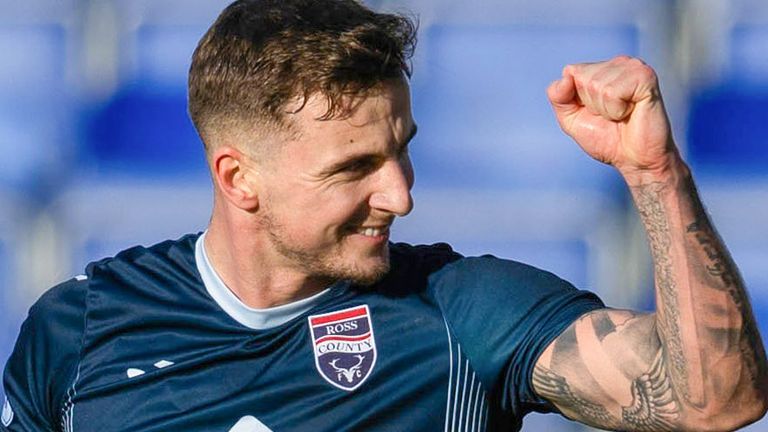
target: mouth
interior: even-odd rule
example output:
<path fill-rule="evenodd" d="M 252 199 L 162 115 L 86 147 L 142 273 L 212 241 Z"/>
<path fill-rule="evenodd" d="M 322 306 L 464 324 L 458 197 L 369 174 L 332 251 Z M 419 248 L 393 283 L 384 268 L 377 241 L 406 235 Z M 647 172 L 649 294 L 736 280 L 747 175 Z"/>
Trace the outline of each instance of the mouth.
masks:
<path fill-rule="evenodd" d="M 354 237 L 370 245 L 380 245 L 387 242 L 389 238 L 391 224 L 387 223 L 383 224 L 367 224 L 350 227 L 349 233 Z"/>
<path fill-rule="evenodd" d="M 387 236 L 389 233 L 389 225 L 384 226 L 366 227 L 360 227 L 356 230 L 357 234 L 360 234 L 364 236 L 374 238 L 383 236 Z"/>

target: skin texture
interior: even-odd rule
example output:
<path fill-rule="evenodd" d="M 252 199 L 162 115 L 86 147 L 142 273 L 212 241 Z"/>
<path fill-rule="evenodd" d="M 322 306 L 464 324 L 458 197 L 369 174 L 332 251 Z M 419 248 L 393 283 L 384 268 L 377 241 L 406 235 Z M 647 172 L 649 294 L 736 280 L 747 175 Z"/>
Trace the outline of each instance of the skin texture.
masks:
<path fill-rule="evenodd" d="M 607 62 L 566 66 L 562 78 L 548 87 L 548 95 L 561 128 L 591 157 L 616 167 L 628 184 L 646 230 L 654 264 L 657 312 L 645 315 L 629 311 L 605 309 L 582 316 L 547 348 L 536 364 L 532 380 L 537 393 L 553 402 L 568 417 L 601 428 L 626 431 L 730 431 L 761 418 L 765 413 L 768 382 L 765 353 L 751 311 L 745 288 L 737 269 L 704 210 L 690 174 L 673 141 L 654 70 L 635 58 L 619 57 Z"/>
<path fill-rule="evenodd" d="M 272 138 L 273 142 L 260 144 L 261 152 L 253 152 L 245 143 L 249 137 L 218 142 L 209 157 L 216 185 L 214 211 L 205 246 L 213 265 L 229 288 L 247 305 L 257 308 L 276 306 L 307 297 L 324 289 L 337 280 L 345 279 L 364 284 L 371 283 L 385 274 L 389 269 L 388 233 L 395 217 L 409 214 L 413 205 L 410 192 L 414 179 L 407 146 L 416 129 L 411 113 L 409 89 L 404 81 L 397 80 L 385 83 L 364 98 L 350 102 L 355 106 L 348 117 L 320 119 L 328 110 L 328 100 L 319 95 L 309 98 L 301 110 L 288 110 L 287 120 L 292 126 L 292 133 L 279 134 Z M 367 228 L 379 229 L 378 235 L 367 236 L 360 233 Z"/>

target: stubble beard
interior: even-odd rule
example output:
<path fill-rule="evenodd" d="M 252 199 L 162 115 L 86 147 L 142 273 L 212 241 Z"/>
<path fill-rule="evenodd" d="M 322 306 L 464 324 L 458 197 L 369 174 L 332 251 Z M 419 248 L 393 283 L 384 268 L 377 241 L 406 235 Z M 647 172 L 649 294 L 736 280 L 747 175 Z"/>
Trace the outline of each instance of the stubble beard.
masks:
<path fill-rule="evenodd" d="M 366 286 L 372 285 L 382 279 L 389 271 L 390 267 L 388 246 L 386 246 L 381 260 L 373 265 L 363 266 L 354 261 L 350 262 L 346 261 L 357 257 L 344 256 L 342 244 L 345 238 L 340 238 L 336 248 L 318 251 L 307 250 L 295 244 L 282 226 L 277 223 L 269 215 L 265 215 L 263 220 L 264 226 L 277 252 L 295 264 L 313 278 L 329 285 L 335 282 L 343 280 L 359 285 Z"/>

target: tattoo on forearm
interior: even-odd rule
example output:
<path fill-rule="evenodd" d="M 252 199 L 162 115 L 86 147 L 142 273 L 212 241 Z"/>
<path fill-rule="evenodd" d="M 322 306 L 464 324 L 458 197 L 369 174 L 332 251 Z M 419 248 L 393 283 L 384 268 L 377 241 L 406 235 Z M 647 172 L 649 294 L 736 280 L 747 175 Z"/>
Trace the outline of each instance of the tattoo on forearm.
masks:
<path fill-rule="evenodd" d="M 663 203 L 662 198 L 665 188 L 664 183 L 652 183 L 636 188 L 635 193 L 638 210 L 646 228 L 650 246 L 654 261 L 655 276 L 661 299 L 660 311 L 659 330 L 663 333 L 671 368 L 670 373 L 674 378 L 675 382 L 680 383 L 678 390 L 686 400 L 690 399 L 689 390 L 687 386 L 688 378 L 687 363 L 684 356 L 680 331 L 680 322 L 677 289 L 674 277 L 671 255 L 671 237 L 668 219 Z"/>
<path fill-rule="evenodd" d="M 689 178 L 684 184 L 682 194 L 691 198 L 693 202 L 694 221 L 687 226 L 686 232 L 692 235 L 707 257 L 709 261 L 704 267 L 709 276 L 720 280 L 722 284 L 721 288 L 725 290 L 741 283 L 736 267 L 711 224 L 698 196 L 695 186 Z M 737 304 L 743 299 L 739 298 Z"/>
<path fill-rule="evenodd" d="M 706 275 L 701 275 L 702 280 L 713 280 L 720 283 L 709 284 L 714 289 L 727 292 L 742 317 L 741 329 L 708 329 L 710 335 L 727 347 L 737 346 L 745 361 L 753 387 L 758 390 L 765 386 L 764 378 L 767 374 L 762 342 L 751 310 L 743 281 L 740 276 L 736 266 L 711 223 L 701 202 L 693 182 L 689 179 L 683 186 L 688 194 L 692 197 L 694 205 L 694 221 L 687 226 L 686 232 L 695 240 L 694 245 L 702 250 L 708 261 L 704 264 L 703 269 Z M 735 335 L 738 339 L 738 343 L 733 345 Z"/>

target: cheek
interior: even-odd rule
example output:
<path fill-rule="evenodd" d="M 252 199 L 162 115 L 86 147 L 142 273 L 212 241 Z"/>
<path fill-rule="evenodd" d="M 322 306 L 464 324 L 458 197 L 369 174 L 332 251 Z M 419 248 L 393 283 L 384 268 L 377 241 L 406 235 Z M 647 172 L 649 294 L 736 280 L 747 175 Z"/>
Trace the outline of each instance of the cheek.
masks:
<path fill-rule="evenodd" d="M 358 188 L 341 186 L 321 191 L 316 191 L 303 197 L 294 197 L 291 203 L 291 209 L 284 209 L 289 213 L 285 215 L 292 219 L 297 231 L 308 237 L 335 237 L 346 225 L 362 222 L 367 216 L 367 201 Z"/>
<path fill-rule="evenodd" d="M 368 216 L 369 207 L 366 192 L 370 187 L 366 178 L 356 182 L 340 182 L 319 187 L 307 187 L 301 184 L 288 184 L 284 183 L 272 189 L 265 204 L 276 223 L 284 227 L 296 241 L 319 241 L 330 238 L 337 239 L 345 225 L 359 223 L 365 220 Z"/>

